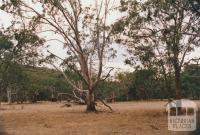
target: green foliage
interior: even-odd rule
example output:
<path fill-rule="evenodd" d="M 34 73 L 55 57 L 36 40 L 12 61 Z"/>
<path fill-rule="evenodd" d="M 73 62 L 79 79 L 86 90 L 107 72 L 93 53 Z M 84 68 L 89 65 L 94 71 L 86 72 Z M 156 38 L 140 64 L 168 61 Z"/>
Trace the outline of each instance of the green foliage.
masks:
<path fill-rule="evenodd" d="M 18 6 L 20 2 L 20 0 L 10 0 L 13 6 Z"/>
<path fill-rule="evenodd" d="M 155 71 L 151 70 L 137 70 L 139 71 L 135 71 L 135 79 L 133 88 L 134 88 L 136 92 L 136 96 L 143 99 L 148 99 L 157 98 L 155 94 L 159 94 L 159 91 L 155 90 L 158 88 L 158 82 L 156 80 L 156 76 Z"/>
<path fill-rule="evenodd" d="M 35 50 L 31 48 L 34 47 L 35 49 L 39 45 L 43 43 L 43 40 L 40 40 L 38 36 L 34 34 L 31 30 L 16 30 L 9 33 L 0 33 L 0 81 L 1 89 L 0 87 L 0 92 L 4 93 L 5 96 L 6 94 L 6 89 L 11 88 L 13 93 L 23 93 L 23 91 L 28 90 L 29 90 L 30 83 L 31 84 L 29 79 L 24 71 L 23 66 L 24 68 L 23 64 L 28 64 L 29 59 L 33 59 L 32 58 L 37 56 L 37 51 L 33 51 Z"/>
<path fill-rule="evenodd" d="M 56 90 L 56 93 L 63 92 L 71 93 L 72 88 L 67 84 L 62 75 L 58 72 L 54 70 L 46 68 L 36 68 L 26 67 L 25 66 L 24 71 L 27 75 L 30 81 L 30 83 L 29 88 L 30 92 L 35 91 L 37 91 L 39 95 L 38 98 L 40 97 L 41 98 L 41 100 L 42 100 L 46 99 L 44 100 L 50 99 L 51 95 L 51 90 L 54 89 Z M 43 99 L 41 97 L 40 96 L 44 97 L 43 98 Z M 45 95 L 47 96 L 44 96 Z"/>
<path fill-rule="evenodd" d="M 200 16 L 200 1 L 198 0 L 187 0 L 190 4 L 191 7 L 187 10 L 190 10 L 195 13 L 199 16 Z"/>
<path fill-rule="evenodd" d="M 114 33 L 114 34 L 119 32 L 123 32 L 126 24 L 125 23 L 123 20 L 120 20 L 113 25 L 112 26 L 112 33 Z"/>
<path fill-rule="evenodd" d="M 173 78 L 176 84 L 176 97 L 180 99 L 181 93 L 181 71 L 185 61 L 185 57 L 188 53 L 194 51 L 195 47 L 199 47 L 200 39 L 198 35 L 200 24 L 199 16 L 191 10 L 191 2 L 184 0 L 149 0 L 143 1 L 131 0 L 133 1 L 126 0 L 122 0 L 121 3 L 122 12 L 126 12 L 126 15 L 113 25 L 113 32 L 116 36 L 118 41 L 123 44 L 129 47 L 131 58 L 127 59 L 125 63 L 130 64 L 135 63 L 136 68 L 138 65 L 144 69 L 156 70 L 157 76 L 163 76 L 159 78 L 164 78 L 165 84 L 165 90 L 169 89 L 169 81 L 168 77 Z M 123 10 L 125 6 L 126 10 Z M 135 62 L 130 62 L 133 60 Z"/>
<path fill-rule="evenodd" d="M 1 89 L 0 87 L 1 98 L 5 97 L 6 93 L 6 91 L 8 88 L 11 89 L 12 93 L 16 93 L 18 94 L 25 90 L 27 90 L 30 83 L 28 77 L 27 79 L 27 75 L 23 72 L 22 67 L 23 66 L 19 65 L 18 64 L 8 60 L 6 61 L 4 61 L 0 66 L 0 83 Z M 18 98 L 20 99 L 20 94 Z"/>
<path fill-rule="evenodd" d="M 182 79 L 184 92 L 185 96 L 191 97 L 195 99 L 199 99 L 200 97 L 200 89 L 199 85 L 200 81 L 200 67 L 199 65 L 191 64 L 193 65 L 189 65 L 184 68 L 184 72 L 182 73 L 183 75 Z"/>
<path fill-rule="evenodd" d="M 174 88 L 173 82 L 169 82 L 172 84 L 169 86 L 173 88 L 165 90 L 165 82 L 162 77 L 158 77 L 156 71 L 152 69 L 141 69 L 139 68 L 133 72 L 129 73 L 119 73 L 116 79 L 119 81 L 119 85 L 117 86 L 120 92 L 121 93 L 117 96 L 121 97 L 122 100 L 138 100 L 142 99 L 146 100 L 151 99 L 160 99 L 174 97 L 173 93 L 170 90 Z M 170 78 L 167 79 L 170 80 Z"/>
<path fill-rule="evenodd" d="M 115 96 L 115 100 L 120 101 L 125 101 L 126 99 L 126 90 L 125 90 L 123 85 L 118 81 L 115 81 L 108 80 L 104 81 L 101 81 L 98 86 L 97 89 L 96 93 L 94 93 L 98 96 L 95 96 L 102 99 L 111 98 L 113 97 L 111 96 Z"/>
<path fill-rule="evenodd" d="M 8 38 L 2 35 L 0 35 L 0 50 L 2 51 L 3 50 L 7 50 L 13 47 L 13 43 L 12 42 L 8 40 Z"/>

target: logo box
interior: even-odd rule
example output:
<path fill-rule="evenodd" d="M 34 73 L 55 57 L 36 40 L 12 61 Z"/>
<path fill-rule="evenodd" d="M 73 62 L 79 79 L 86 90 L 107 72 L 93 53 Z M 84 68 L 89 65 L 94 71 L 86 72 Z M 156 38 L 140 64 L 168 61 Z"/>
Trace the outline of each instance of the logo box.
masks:
<path fill-rule="evenodd" d="M 171 102 L 167 105 L 166 109 L 168 113 L 168 130 L 173 131 L 194 131 L 196 130 L 197 122 L 196 117 L 198 109 L 198 108 L 195 102 L 188 100 L 183 99 L 179 100 L 175 100 Z"/>

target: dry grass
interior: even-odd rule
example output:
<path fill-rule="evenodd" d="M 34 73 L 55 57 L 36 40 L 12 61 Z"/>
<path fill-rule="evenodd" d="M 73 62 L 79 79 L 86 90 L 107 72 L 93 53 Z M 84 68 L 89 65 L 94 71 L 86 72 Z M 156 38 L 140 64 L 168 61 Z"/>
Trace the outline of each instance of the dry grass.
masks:
<path fill-rule="evenodd" d="M 11 106 L 3 105 L 4 110 L 0 110 L 0 126 L 4 131 L 2 135 L 6 134 L 11 135 L 185 135 L 189 133 L 177 132 L 171 132 L 167 130 L 167 117 L 165 113 L 164 114 L 166 102 L 154 101 L 149 102 L 132 102 L 118 103 L 110 104 L 115 111 L 112 113 L 108 112 L 88 113 L 84 112 L 86 106 L 73 106 L 68 108 L 66 107 L 60 108 L 61 104 L 53 103 L 48 103 L 23 105 L 23 107 L 20 105 L 13 105 Z M 100 107 L 98 109 L 102 110 L 106 108 Z"/>

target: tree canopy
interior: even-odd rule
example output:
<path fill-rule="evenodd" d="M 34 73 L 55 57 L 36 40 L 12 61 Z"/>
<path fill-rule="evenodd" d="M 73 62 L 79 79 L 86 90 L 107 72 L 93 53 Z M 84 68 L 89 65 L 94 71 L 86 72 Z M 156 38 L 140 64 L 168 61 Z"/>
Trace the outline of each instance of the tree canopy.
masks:
<path fill-rule="evenodd" d="M 163 0 L 165 1 L 155 0 L 140 1 L 135 0 L 131 1 L 127 0 L 121 0 L 121 5 L 119 11 L 128 13 L 128 15 L 121 18 L 118 22 L 113 25 L 113 33 L 117 34 L 116 41 L 122 43 L 126 44 L 129 48 L 129 52 L 133 54 L 133 57 L 126 61 L 130 64 L 136 61 L 140 60 L 144 67 L 153 68 L 157 68 L 159 73 L 163 75 L 166 81 L 167 76 L 173 72 L 174 76 L 175 83 L 176 89 L 176 98 L 181 98 L 181 71 L 182 71 L 186 56 L 196 48 L 199 44 L 200 39 L 199 30 L 200 19 L 193 11 L 189 10 L 191 6 L 189 1 L 181 0 Z"/>

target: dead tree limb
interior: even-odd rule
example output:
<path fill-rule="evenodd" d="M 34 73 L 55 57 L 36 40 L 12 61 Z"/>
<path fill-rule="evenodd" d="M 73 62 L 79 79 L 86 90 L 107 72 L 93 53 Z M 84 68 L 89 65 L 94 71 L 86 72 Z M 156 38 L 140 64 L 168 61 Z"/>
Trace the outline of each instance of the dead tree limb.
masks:
<path fill-rule="evenodd" d="M 75 91 L 73 91 L 74 97 L 78 99 L 80 103 L 85 104 L 85 100 L 84 100 L 76 95 Z"/>
<path fill-rule="evenodd" d="M 110 106 L 103 101 L 102 99 L 98 98 L 98 99 L 102 104 L 108 108 L 109 108 L 110 111 L 113 112 L 113 109 L 110 107 L 112 106 Z"/>

